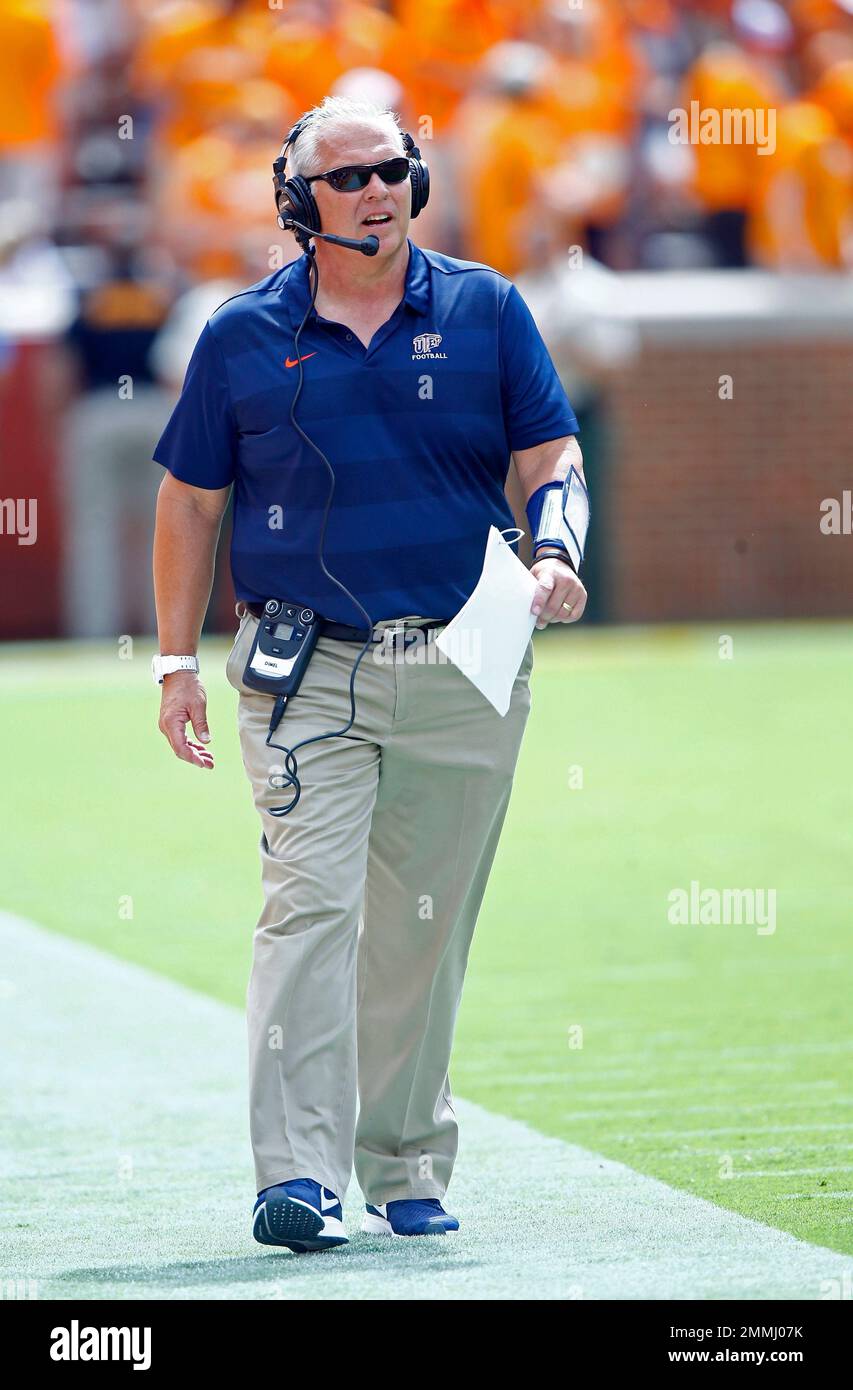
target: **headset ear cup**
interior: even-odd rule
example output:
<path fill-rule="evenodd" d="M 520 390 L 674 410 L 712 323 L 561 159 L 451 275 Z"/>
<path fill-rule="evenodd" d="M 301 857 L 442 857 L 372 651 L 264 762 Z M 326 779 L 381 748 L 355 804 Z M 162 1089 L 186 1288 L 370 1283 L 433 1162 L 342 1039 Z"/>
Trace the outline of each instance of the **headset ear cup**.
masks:
<path fill-rule="evenodd" d="M 412 189 L 411 210 L 410 216 L 414 220 L 427 204 L 429 197 L 429 173 L 427 165 L 419 159 L 410 159 L 409 164 Z"/>
<path fill-rule="evenodd" d="M 299 175 L 295 175 L 284 183 L 284 194 L 291 206 L 292 214 L 296 221 L 300 222 L 309 227 L 314 231 L 321 230 L 320 214 L 309 184 L 304 178 Z"/>

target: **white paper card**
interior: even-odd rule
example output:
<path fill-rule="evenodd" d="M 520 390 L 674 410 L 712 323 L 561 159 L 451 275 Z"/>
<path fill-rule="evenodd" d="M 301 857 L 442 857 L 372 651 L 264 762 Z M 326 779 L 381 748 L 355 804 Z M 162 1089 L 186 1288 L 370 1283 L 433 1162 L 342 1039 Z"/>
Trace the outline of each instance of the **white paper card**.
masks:
<path fill-rule="evenodd" d="M 496 527 L 491 525 L 481 575 L 470 598 L 435 640 L 435 646 L 447 656 L 481 692 L 501 715 L 505 716 L 509 708 L 513 684 L 522 664 L 536 620 L 530 608 L 538 583 Z"/>

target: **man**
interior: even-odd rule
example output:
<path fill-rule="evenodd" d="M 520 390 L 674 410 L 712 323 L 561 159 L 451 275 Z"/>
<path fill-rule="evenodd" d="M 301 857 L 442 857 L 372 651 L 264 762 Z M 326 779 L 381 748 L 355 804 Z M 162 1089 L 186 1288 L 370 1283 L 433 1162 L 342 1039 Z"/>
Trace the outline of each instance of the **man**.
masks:
<path fill-rule="evenodd" d="M 320 286 L 311 312 L 307 254 L 218 308 L 199 338 L 176 409 L 154 455 L 167 469 L 158 500 L 154 563 L 163 687 L 160 727 L 178 757 L 203 768 L 214 765 L 195 653 L 211 588 L 216 540 L 231 486 L 235 488 L 232 566 L 242 620 L 226 671 L 239 699 L 240 745 L 262 824 L 260 845 L 265 903 L 257 928 L 248 998 L 251 1133 L 258 1191 L 253 1227 L 257 1240 L 303 1252 L 346 1243 L 341 1205 L 354 1164 L 367 1204 L 363 1230 L 390 1235 L 444 1234 L 459 1225 L 441 1206 L 458 1148 L 448 1066 L 469 946 L 507 806 L 530 699 L 531 641 L 503 718 L 453 663 L 411 659 L 394 634 L 416 628 L 428 639 L 463 606 L 479 579 L 490 525 L 513 526 L 503 489 L 512 452 L 542 542 L 533 604 L 538 626 L 579 619 L 587 596 L 563 545 L 535 520 L 546 498 L 580 462 L 575 418 L 527 308 L 513 286 L 495 271 L 417 248 L 407 236 L 410 217 L 428 197 L 426 170 L 412 159 L 393 113 L 336 96 L 307 114 L 286 142 L 287 177 L 307 178 L 323 233 L 379 241 L 374 257 L 313 238 Z M 242 679 L 266 599 L 307 605 L 324 619 L 323 631 L 271 746 L 273 698 Z M 301 793 L 283 816 L 279 748 L 298 744 Z M 361 662 L 354 679 L 355 720 L 345 732 L 353 664 L 370 631 L 348 593 L 368 612 L 377 659 Z M 331 483 L 318 449 L 328 455 L 336 476 L 323 553 L 329 580 L 316 554 Z M 278 182 L 280 213 L 293 215 L 293 202 Z M 303 388 L 291 423 L 290 413 L 300 373 Z"/>

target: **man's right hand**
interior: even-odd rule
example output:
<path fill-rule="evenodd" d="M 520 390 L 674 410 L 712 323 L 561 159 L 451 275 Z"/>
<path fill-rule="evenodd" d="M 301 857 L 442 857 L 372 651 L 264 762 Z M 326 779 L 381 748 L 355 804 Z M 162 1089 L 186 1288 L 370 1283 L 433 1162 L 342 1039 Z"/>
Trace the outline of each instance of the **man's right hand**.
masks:
<path fill-rule="evenodd" d="M 211 739 L 206 717 L 206 692 L 197 674 L 190 671 L 181 671 L 165 676 L 163 683 L 159 727 L 177 757 L 198 766 L 212 769 L 214 765 L 211 752 L 204 745 Z M 188 723 L 192 723 L 193 730 L 200 743 L 195 743 L 186 738 L 186 727 Z"/>

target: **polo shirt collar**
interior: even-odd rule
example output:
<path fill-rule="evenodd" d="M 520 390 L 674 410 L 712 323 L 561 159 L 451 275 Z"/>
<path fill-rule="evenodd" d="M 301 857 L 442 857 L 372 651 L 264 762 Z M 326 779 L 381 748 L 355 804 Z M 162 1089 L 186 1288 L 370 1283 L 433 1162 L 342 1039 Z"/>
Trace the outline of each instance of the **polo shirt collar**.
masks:
<path fill-rule="evenodd" d="M 429 265 L 423 251 L 407 238 L 410 251 L 403 296 L 404 302 L 420 315 L 427 315 L 429 308 L 430 288 Z M 309 276 L 309 256 L 304 254 L 295 262 L 285 283 L 288 290 L 286 302 L 294 329 L 301 322 L 310 301 Z M 316 318 L 316 310 L 312 310 L 311 318 Z"/>

